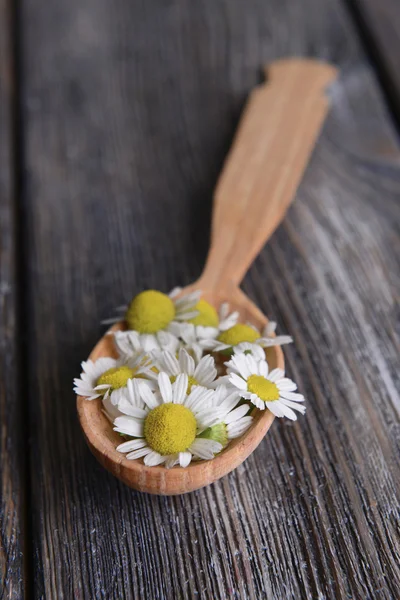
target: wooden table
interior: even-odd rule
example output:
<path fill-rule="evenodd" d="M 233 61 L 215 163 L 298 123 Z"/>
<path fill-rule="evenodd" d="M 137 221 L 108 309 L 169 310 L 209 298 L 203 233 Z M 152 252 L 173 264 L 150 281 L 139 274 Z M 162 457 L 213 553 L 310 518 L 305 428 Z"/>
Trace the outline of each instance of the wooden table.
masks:
<path fill-rule="evenodd" d="M 300 599 L 387 599 L 400 597 L 399 530 L 400 444 L 398 347 L 395 326 L 396 295 L 399 291 L 400 97 L 400 7 L 397 0 L 195 0 L 114 0 L 0 0 L 0 475 L 1 497 L 0 560 L 1 598 L 91 599 Z M 207 250 L 212 191 L 248 91 L 257 83 L 262 64 L 283 55 L 307 55 L 329 60 L 341 67 L 341 77 L 331 90 L 332 109 L 294 204 L 284 222 L 246 277 L 243 289 L 296 340 L 286 351 L 287 369 L 308 399 L 308 413 L 296 423 L 276 422 L 263 443 L 242 467 L 209 488 L 181 497 L 151 497 L 131 491 L 101 469 L 87 449 L 78 426 L 71 382 L 100 333 L 99 321 L 146 286 L 167 290 L 177 284 L 185 285 L 199 275 Z"/>

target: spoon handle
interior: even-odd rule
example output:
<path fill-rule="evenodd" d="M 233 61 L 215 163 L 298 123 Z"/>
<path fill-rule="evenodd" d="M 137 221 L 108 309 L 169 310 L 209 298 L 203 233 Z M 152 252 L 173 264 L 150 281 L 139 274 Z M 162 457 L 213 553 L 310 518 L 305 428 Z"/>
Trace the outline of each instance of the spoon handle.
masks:
<path fill-rule="evenodd" d="M 331 65 L 313 60 L 293 58 L 276 61 L 268 67 L 269 81 L 256 88 L 250 95 L 232 146 L 217 185 L 214 198 L 211 245 L 205 269 L 200 281 L 204 288 L 215 289 L 239 284 L 259 251 L 281 222 L 294 196 L 306 167 L 329 107 L 329 101 L 324 90 L 337 77 L 337 70 Z"/>

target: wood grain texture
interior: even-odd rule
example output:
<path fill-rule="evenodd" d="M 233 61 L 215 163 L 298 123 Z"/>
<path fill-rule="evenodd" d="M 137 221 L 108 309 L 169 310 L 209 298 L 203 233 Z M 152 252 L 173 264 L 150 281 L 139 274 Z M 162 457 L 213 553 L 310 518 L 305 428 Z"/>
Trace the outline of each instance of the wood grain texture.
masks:
<path fill-rule="evenodd" d="M 272 62 L 265 69 L 269 80 L 250 92 L 233 141 L 217 183 L 213 204 L 211 244 L 204 271 L 198 285 L 204 289 L 224 290 L 240 283 L 254 259 L 281 222 L 294 198 L 329 109 L 328 88 L 337 77 L 337 70 L 331 65 L 320 61 L 291 58 Z"/>
<path fill-rule="evenodd" d="M 347 0 L 364 32 L 364 38 L 371 55 L 376 63 L 388 95 L 391 101 L 391 106 L 396 115 L 398 126 L 400 122 L 400 73 L 399 69 L 400 59 L 400 12 L 398 0 L 382 0 L 378 2 L 374 0 Z"/>
<path fill-rule="evenodd" d="M 374 76 L 365 61 L 345 8 L 338 0 L 183 2 L 77 1 L 23 0 L 25 94 L 23 108 L 26 145 L 26 216 L 30 252 L 29 275 L 29 399 L 31 410 L 32 521 L 35 556 L 35 598 L 137 598 L 269 598 L 387 599 L 396 597 L 399 584 L 399 412 L 395 306 L 399 272 L 396 224 L 400 186 L 399 154 L 395 135 Z M 137 291 L 150 286 L 165 290 L 197 279 L 208 247 L 211 195 L 245 98 L 258 79 L 258 67 L 276 57 L 293 54 L 317 56 L 340 65 L 344 73 L 332 91 L 332 111 L 292 210 L 245 280 L 244 291 L 297 342 L 286 351 L 287 369 L 308 398 L 308 415 L 296 423 L 275 422 L 266 439 L 242 467 L 212 486 L 181 497 L 152 497 L 132 491 L 106 473 L 90 455 L 78 427 L 71 381 L 99 335 L 98 322 Z"/>
<path fill-rule="evenodd" d="M 20 600 L 23 592 L 22 529 L 23 517 L 22 510 L 24 469 L 23 468 L 24 428 L 21 410 L 21 401 L 17 393 L 17 361 L 16 316 L 17 306 L 16 283 L 16 252 L 14 195 L 13 184 L 13 112 L 12 108 L 14 81 L 10 26 L 11 22 L 10 5 L 6 0 L 0 0 L 0 599 Z"/>

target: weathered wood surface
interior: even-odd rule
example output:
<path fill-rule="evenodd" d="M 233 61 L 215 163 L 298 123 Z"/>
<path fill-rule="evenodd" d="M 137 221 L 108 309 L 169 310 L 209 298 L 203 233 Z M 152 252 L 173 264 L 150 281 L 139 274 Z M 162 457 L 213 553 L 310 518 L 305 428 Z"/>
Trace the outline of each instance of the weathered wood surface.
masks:
<path fill-rule="evenodd" d="M 397 125 L 400 126 L 400 10 L 400 6 L 398 0 L 349 0 L 361 28 L 371 56 L 378 68 L 384 86 L 390 98 L 391 105 L 397 116 Z"/>
<path fill-rule="evenodd" d="M 400 156 L 394 130 L 376 79 L 363 54 L 347 10 L 339 0 L 186 2 L 64 1 L 21 0 L 24 156 L 24 219 L 28 249 L 26 292 L 28 356 L 24 394 L 30 408 L 31 521 L 34 565 L 33 597 L 54 599 L 133 598 L 397 598 L 399 586 L 399 451 L 400 439 L 395 304 L 398 291 L 399 257 L 396 227 L 400 189 Z M 211 194 L 245 98 L 258 79 L 259 66 L 277 57 L 292 54 L 319 56 L 340 65 L 343 75 L 332 91 L 332 110 L 296 201 L 284 223 L 248 274 L 243 289 L 297 341 L 286 353 L 288 370 L 308 398 L 308 415 L 295 424 L 277 421 L 257 451 L 234 473 L 206 489 L 183 497 L 163 498 L 142 495 L 123 486 L 100 468 L 87 450 L 78 427 L 71 380 L 100 333 L 98 323 L 135 292 L 150 285 L 164 290 L 194 280 L 200 273 L 208 243 Z"/>
<path fill-rule="evenodd" d="M 23 590 L 22 539 L 22 529 L 23 517 L 22 510 L 24 469 L 23 459 L 24 420 L 22 410 L 22 400 L 17 393 L 17 365 L 18 349 L 16 337 L 16 315 L 17 303 L 16 280 L 16 238 L 15 233 L 16 221 L 13 157 L 14 152 L 13 133 L 13 116 L 12 103 L 14 82 L 10 24 L 11 24 L 10 5 L 6 0 L 0 0 L 0 598 L 18 600 L 22 597 Z"/>

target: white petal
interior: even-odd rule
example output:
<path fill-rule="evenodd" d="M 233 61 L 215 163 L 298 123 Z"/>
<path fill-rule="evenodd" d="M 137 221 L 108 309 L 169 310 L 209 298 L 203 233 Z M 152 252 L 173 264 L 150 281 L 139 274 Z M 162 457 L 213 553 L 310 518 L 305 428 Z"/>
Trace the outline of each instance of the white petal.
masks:
<path fill-rule="evenodd" d="M 203 392 L 203 388 L 199 386 L 193 386 L 191 392 L 184 402 L 184 405 L 188 408 L 192 409 L 192 406 L 196 405 L 198 401 L 202 396 Z"/>
<path fill-rule="evenodd" d="M 141 334 L 140 337 L 140 343 L 143 350 L 147 353 L 159 348 L 156 336 L 153 334 Z"/>
<path fill-rule="evenodd" d="M 219 378 L 215 380 L 209 384 L 209 388 L 211 389 L 215 389 L 216 388 L 220 385 L 228 386 L 231 390 L 236 390 L 236 388 L 230 383 L 229 378 L 229 374 L 218 377 Z"/>
<path fill-rule="evenodd" d="M 135 378 L 133 379 L 129 379 L 127 382 L 127 388 L 130 402 L 135 406 L 140 407 L 141 407 L 140 387 L 139 383 L 141 383 Z"/>
<path fill-rule="evenodd" d="M 175 287 L 169 292 L 168 296 L 172 299 L 179 295 L 182 290 L 182 287 L 177 287 L 179 286 Z"/>
<path fill-rule="evenodd" d="M 243 417 L 246 415 L 250 408 L 248 404 L 243 404 L 232 411 L 225 417 L 224 422 L 227 424 L 231 423 Z"/>
<path fill-rule="evenodd" d="M 217 424 L 221 422 L 221 421 L 224 416 L 220 411 L 215 411 L 215 409 L 199 411 L 196 415 L 197 425 L 199 430 L 203 431 L 207 428 Z"/>
<path fill-rule="evenodd" d="M 170 351 L 164 351 L 161 356 L 161 361 L 163 365 L 163 369 L 170 375 L 174 375 L 175 376 L 179 374 L 181 370 L 179 363 L 175 356 L 174 357 Z"/>
<path fill-rule="evenodd" d="M 275 416 L 280 418 L 285 416 L 285 408 L 283 404 L 282 404 L 278 401 L 275 401 L 271 402 L 265 402 L 266 406 Z"/>
<path fill-rule="evenodd" d="M 194 318 L 198 316 L 198 311 L 196 310 L 189 310 L 181 309 L 175 314 L 175 319 L 179 321 L 187 321 Z"/>
<path fill-rule="evenodd" d="M 176 404 L 183 404 L 186 397 L 186 393 L 188 385 L 188 376 L 184 373 L 178 375 L 172 387 L 173 389 L 173 402 Z"/>
<path fill-rule="evenodd" d="M 194 386 L 190 394 L 187 398 L 184 403 L 185 406 L 195 412 L 199 409 L 203 409 L 209 407 L 214 394 L 214 390 L 209 390 L 201 386 Z"/>
<path fill-rule="evenodd" d="M 89 401 L 91 401 L 100 397 L 100 395 L 95 395 L 97 394 L 93 395 L 89 397 L 89 396 L 85 398 Z"/>
<path fill-rule="evenodd" d="M 295 412 L 290 408 L 288 406 L 284 406 L 284 416 L 289 419 L 294 421 L 297 420 L 297 416 Z"/>
<path fill-rule="evenodd" d="M 226 411 L 226 413 L 230 412 L 238 403 L 240 399 L 241 396 L 239 390 L 236 388 L 234 388 L 233 391 L 229 391 L 228 395 L 226 395 L 222 402 L 219 403 L 218 406 L 221 410 Z"/>
<path fill-rule="evenodd" d="M 120 388 L 112 391 L 110 397 L 111 401 L 114 406 L 118 406 L 118 405 L 122 399 L 126 396 L 127 392 L 127 388 L 125 386 L 124 388 Z"/>
<path fill-rule="evenodd" d="M 263 401 L 255 394 L 251 394 L 249 399 L 257 408 L 261 410 L 265 410 L 266 409 L 266 405 L 264 401 Z"/>
<path fill-rule="evenodd" d="M 122 416 L 122 415 L 120 411 L 117 407 L 113 406 L 110 400 L 111 399 L 106 399 L 102 398 L 103 411 L 104 413 L 108 419 L 112 424 L 117 417 Z"/>
<path fill-rule="evenodd" d="M 104 373 L 111 368 L 115 367 L 117 365 L 117 361 L 115 359 L 108 357 L 102 357 L 98 359 L 92 364 L 91 375 L 97 379 Z"/>
<path fill-rule="evenodd" d="M 153 409 L 160 405 L 160 401 L 150 389 L 147 384 L 141 382 L 140 387 L 140 393 L 141 397 L 149 409 Z"/>
<path fill-rule="evenodd" d="M 222 404 L 219 407 L 221 410 L 226 412 L 227 413 L 237 406 L 242 396 L 242 392 L 240 392 L 237 388 L 233 388 L 233 393 L 229 394 Z"/>
<path fill-rule="evenodd" d="M 263 331 L 263 333 L 266 337 L 270 337 L 275 331 L 277 326 L 277 323 L 273 321 L 269 321 L 267 325 L 265 327 Z"/>
<path fill-rule="evenodd" d="M 234 347 L 234 353 L 237 354 L 245 353 L 249 354 L 250 353 L 256 361 L 265 360 L 265 353 L 263 349 L 256 343 L 243 342 Z"/>
<path fill-rule="evenodd" d="M 265 361 L 257 361 L 255 359 L 252 355 L 245 355 L 245 358 L 247 362 L 248 368 L 251 374 L 261 374 L 260 371 L 261 366 L 263 362 L 265 363 Z"/>
<path fill-rule="evenodd" d="M 234 354 L 231 359 L 231 360 L 225 363 L 229 370 L 233 370 L 235 372 L 239 374 L 245 379 L 246 379 L 252 374 L 248 366 L 247 359 L 246 361 L 247 356 L 243 354 Z"/>
<path fill-rule="evenodd" d="M 148 413 L 148 411 L 142 409 L 132 405 L 127 398 L 123 397 L 118 404 L 118 409 L 126 415 L 134 417 L 138 419 L 145 419 Z"/>
<path fill-rule="evenodd" d="M 168 456 L 165 461 L 165 467 L 168 469 L 172 468 L 174 466 L 179 463 L 179 454 L 177 453 L 169 455 Z"/>
<path fill-rule="evenodd" d="M 241 390 L 245 390 L 247 389 L 247 385 L 245 381 L 235 373 L 231 373 L 229 376 L 229 381 L 236 387 Z"/>
<path fill-rule="evenodd" d="M 228 439 L 234 439 L 241 436 L 251 425 L 254 417 L 247 416 L 235 422 L 228 425 L 227 428 Z"/>
<path fill-rule="evenodd" d="M 179 323 L 175 321 L 172 321 L 168 326 L 167 331 L 168 329 L 168 332 L 177 337 L 183 337 L 183 331 L 185 327 L 190 324 Z"/>
<path fill-rule="evenodd" d="M 218 328 L 211 327 L 207 326 L 200 326 L 200 325 L 196 327 L 196 333 L 199 338 L 204 340 L 217 338 L 216 337 L 218 336 L 219 332 Z"/>
<path fill-rule="evenodd" d="M 192 456 L 191 452 L 185 451 L 187 452 L 180 452 L 179 455 L 179 463 L 181 467 L 186 467 L 190 464 L 192 457 Z"/>
<path fill-rule="evenodd" d="M 127 454 L 126 458 L 130 460 L 138 459 L 149 454 L 152 450 L 150 448 L 146 446 L 136 450 L 128 454 Z"/>
<path fill-rule="evenodd" d="M 181 326 L 180 336 L 184 342 L 186 344 L 190 345 L 194 344 L 197 340 L 195 332 L 195 328 L 194 325 L 190 324 L 183 324 L 179 325 Z"/>
<path fill-rule="evenodd" d="M 165 372 L 161 372 L 158 376 L 159 389 L 164 403 L 168 403 L 172 402 L 172 387 L 171 382 L 168 376 Z"/>
<path fill-rule="evenodd" d="M 266 338 L 264 337 L 259 339 L 258 342 L 261 346 L 266 347 L 280 346 L 283 345 L 288 344 L 293 342 L 293 338 L 290 336 L 278 336 L 273 338 L 268 337 Z"/>
<path fill-rule="evenodd" d="M 279 390 L 284 391 L 294 391 L 297 389 L 297 385 L 293 381 L 288 378 L 282 378 L 279 382 Z"/>
<path fill-rule="evenodd" d="M 259 374 L 264 377 L 267 377 L 269 371 L 267 362 L 264 360 L 260 360 L 258 366 Z"/>
<path fill-rule="evenodd" d="M 303 395 L 298 393 L 286 391 L 284 390 L 280 390 L 280 395 L 281 397 L 289 400 L 293 400 L 295 402 L 302 402 L 305 400 Z"/>
<path fill-rule="evenodd" d="M 215 367 L 215 359 L 209 355 L 202 358 L 194 372 L 194 378 L 202 385 L 207 386 L 215 379 L 217 375 L 217 371 Z"/>
<path fill-rule="evenodd" d="M 186 375 L 192 376 L 194 372 L 195 368 L 195 363 L 193 359 L 184 348 L 181 348 L 179 352 L 179 360 L 180 368 L 181 372 L 188 374 Z"/>
<path fill-rule="evenodd" d="M 88 386 L 84 384 L 78 380 L 74 380 L 76 381 L 74 389 L 74 391 L 77 395 L 85 397 L 89 399 L 94 399 L 99 397 L 102 395 L 99 393 L 95 394 L 95 390 L 89 386 Z"/>
<path fill-rule="evenodd" d="M 114 429 L 122 433 L 136 437 L 142 437 L 143 433 L 143 423 L 140 423 L 132 417 L 118 417 L 114 422 Z"/>
<path fill-rule="evenodd" d="M 199 458 L 206 460 L 214 459 L 214 454 L 222 450 L 222 444 L 219 443 L 213 440 L 204 439 L 200 438 L 196 438 L 189 449 L 193 454 Z"/>
<path fill-rule="evenodd" d="M 200 361 L 201 358 L 203 353 L 203 350 L 199 344 L 195 343 L 190 347 L 191 352 L 193 353 L 194 357 L 197 362 Z"/>
<path fill-rule="evenodd" d="M 155 466 L 165 462 L 166 459 L 167 458 L 154 451 L 152 451 L 146 455 L 144 459 L 144 464 L 147 466 Z"/>
<path fill-rule="evenodd" d="M 196 291 L 186 294 L 182 296 L 176 300 L 174 302 L 176 309 L 181 309 L 184 307 L 191 307 L 195 306 L 200 299 L 201 297 L 201 291 L 196 290 Z M 196 314 L 198 314 L 198 311 L 196 311 Z"/>
<path fill-rule="evenodd" d="M 276 368 L 269 373 L 268 378 L 270 381 L 275 382 L 280 381 L 278 380 L 284 377 L 284 372 L 282 369 Z"/>
<path fill-rule="evenodd" d="M 284 400 L 280 401 L 286 406 L 290 407 L 299 412 L 302 414 L 305 414 L 306 410 L 306 406 L 302 404 L 288 400 Z"/>
<path fill-rule="evenodd" d="M 226 318 L 221 321 L 220 322 L 219 327 L 221 331 L 225 331 L 230 328 L 237 324 L 239 316 L 239 314 L 237 311 L 232 313 Z"/>
<path fill-rule="evenodd" d="M 117 447 L 117 451 L 124 453 L 139 449 L 145 446 L 146 446 L 146 441 L 143 439 L 134 439 L 136 440 L 131 440 L 123 443 L 121 444 Z"/>

